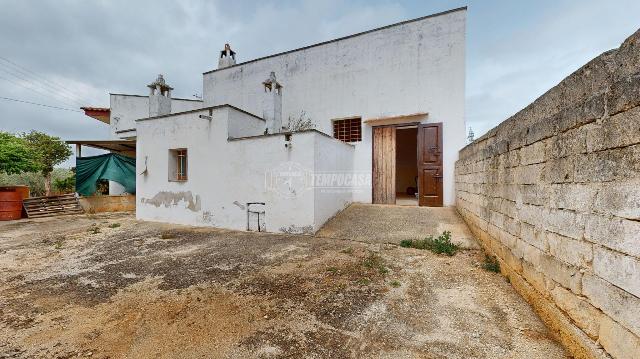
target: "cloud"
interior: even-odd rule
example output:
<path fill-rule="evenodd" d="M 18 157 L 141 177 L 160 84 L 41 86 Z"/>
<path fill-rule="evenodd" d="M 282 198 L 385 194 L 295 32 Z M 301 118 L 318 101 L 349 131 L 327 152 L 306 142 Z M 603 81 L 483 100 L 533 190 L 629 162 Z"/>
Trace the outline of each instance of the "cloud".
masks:
<path fill-rule="evenodd" d="M 37 90 L 27 88 L 30 84 L 3 71 L 8 66 L 0 61 L 0 96 L 77 109 L 79 103 L 97 106 L 108 106 L 108 92 L 146 94 L 145 86 L 160 72 L 175 89 L 175 96 L 189 98 L 202 91 L 202 72 L 216 68 L 218 52 L 226 42 L 231 42 L 240 62 L 463 5 L 463 1 L 451 0 L 441 2 L 365 0 L 347 2 L 335 0 L 317 1 L 270 0 L 260 1 L 101 1 L 50 1 L 4 3 L 0 18 L 0 55 L 67 89 L 59 92 L 36 86 Z M 616 46 L 638 26 L 636 14 L 640 11 L 640 2 L 628 0 L 620 0 L 615 4 L 596 1 L 547 1 L 538 2 L 470 1 L 467 32 L 467 121 L 479 135 L 518 111 L 594 56 Z M 0 129 L 13 132 L 37 129 L 68 139 L 103 139 L 108 137 L 107 126 L 80 113 L 50 109 L 0 100 Z"/>

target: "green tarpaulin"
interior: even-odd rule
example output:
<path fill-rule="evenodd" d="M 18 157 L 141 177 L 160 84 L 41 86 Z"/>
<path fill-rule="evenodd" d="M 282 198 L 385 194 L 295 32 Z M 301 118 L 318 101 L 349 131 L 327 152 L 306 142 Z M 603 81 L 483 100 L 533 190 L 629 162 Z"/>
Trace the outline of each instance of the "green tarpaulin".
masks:
<path fill-rule="evenodd" d="M 114 181 L 122 185 L 127 193 L 135 194 L 135 158 L 128 157 L 113 153 L 96 156 L 76 158 L 76 191 L 81 195 L 87 196 L 95 194 L 96 190 L 96 182 L 99 180 L 107 180 Z"/>

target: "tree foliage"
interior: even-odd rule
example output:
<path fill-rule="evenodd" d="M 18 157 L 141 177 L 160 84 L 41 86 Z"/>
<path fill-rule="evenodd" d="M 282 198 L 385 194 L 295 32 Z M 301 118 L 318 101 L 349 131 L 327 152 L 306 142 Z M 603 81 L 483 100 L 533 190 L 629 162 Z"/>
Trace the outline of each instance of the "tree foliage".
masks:
<path fill-rule="evenodd" d="M 25 185 L 29 187 L 31 196 L 42 196 L 46 195 L 45 178 L 40 171 L 35 172 L 28 172 L 13 174 L 0 173 L 0 186 L 4 186 Z M 51 174 L 52 184 L 53 182 L 52 188 L 59 193 L 64 193 L 73 192 L 74 188 L 69 191 L 67 188 L 62 188 L 56 185 L 56 183 L 61 183 L 66 182 L 68 178 L 74 176 L 74 173 L 69 169 L 57 167 Z"/>
<path fill-rule="evenodd" d="M 21 136 L 28 144 L 30 148 L 34 153 L 37 161 L 44 176 L 46 176 L 52 172 L 55 165 L 59 164 L 65 161 L 72 153 L 70 146 L 65 143 L 58 137 L 51 136 L 38 131 L 32 130 L 31 132 L 22 134 Z"/>
<path fill-rule="evenodd" d="M 17 137 L 10 133 L 0 131 L 0 172 L 3 172 L 7 174 L 16 174 L 26 172 L 32 172 L 41 170 L 37 156 L 31 149 L 28 143 L 23 138 Z"/>

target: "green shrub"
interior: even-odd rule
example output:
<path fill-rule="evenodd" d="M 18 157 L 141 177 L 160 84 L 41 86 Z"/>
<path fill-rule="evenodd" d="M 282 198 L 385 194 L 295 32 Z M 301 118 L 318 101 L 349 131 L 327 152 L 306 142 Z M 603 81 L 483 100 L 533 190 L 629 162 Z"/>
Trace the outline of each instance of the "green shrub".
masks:
<path fill-rule="evenodd" d="M 418 249 L 429 250 L 437 254 L 445 254 L 449 256 L 453 256 L 459 249 L 457 245 L 451 242 L 451 233 L 448 231 L 444 231 L 440 236 L 436 237 L 430 236 L 422 240 L 403 240 L 399 243 L 401 247 L 410 248 L 414 248 Z"/>
<path fill-rule="evenodd" d="M 482 268 L 488 271 L 499 273 L 500 271 L 500 265 L 496 257 L 494 256 L 485 255 L 485 257 L 484 261 L 482 265 Z"/>
<path fill-rule="evenodd" d="M 53 180 L 53 185 L 56 190 L 57 191 L 61 193 L 71 193 L 75 192 L 75 175 L 73 174 L 65 178 L 57 178 Z"/>
<path fill-rule="evenodd" d="M 39 172 L 29 172 L 9 175 L 5 173 L 0 172 L 0 186 L 24 185 L 28 186 L 30 190 L 30 194 L 32 197 L 45 196 L 45 177 Z M 51 175 L 54 186 L 58 180 L 62 180 L 74 175 L 73 171 L 71 169 L 63 168 L 55 168 Z"/>

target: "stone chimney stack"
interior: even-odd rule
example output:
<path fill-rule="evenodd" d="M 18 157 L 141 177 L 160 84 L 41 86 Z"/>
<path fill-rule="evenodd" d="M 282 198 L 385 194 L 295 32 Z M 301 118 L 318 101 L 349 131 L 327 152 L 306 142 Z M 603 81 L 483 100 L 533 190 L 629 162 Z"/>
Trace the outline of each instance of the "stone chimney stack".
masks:
<path fill-rule="evenodd" d="M 225 49 L 220 52 L 220 55 L 218 65 L 218 69 L 224 68 L 235 65 L 236 63 L 235 56 L 235 52 L 231 49 L 229 44 L 227 43 L 224 48 Z"/>
<path fill-rule="evenodd" d="M 266 127 L 267 133 L 278 133 L 282 132 L 282 86 L 277 82 L 275 72 L 271 72 L 269 78 L 262 83 L 264 87 L 263 108 L 263 117 L 266 121 Z"/>
<path fill-rule="evenodd" d="M 162 74 L 159 74 L 156 80 L 147 86 L 150 88 L 149 103 L 149 117 L 153 117 L 157 116 L 166 115 L 171 113 L 171 91 L 173 88 L 166 84 Z"/>

